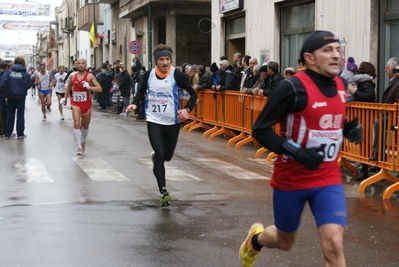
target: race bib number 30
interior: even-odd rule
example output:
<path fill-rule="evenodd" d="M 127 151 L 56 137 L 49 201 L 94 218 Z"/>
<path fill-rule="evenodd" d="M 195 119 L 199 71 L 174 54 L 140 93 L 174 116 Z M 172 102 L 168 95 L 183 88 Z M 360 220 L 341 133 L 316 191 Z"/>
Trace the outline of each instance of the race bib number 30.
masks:
<path fill-rule="evenodd" d="M 87 92 L 73 92 L 73 98 L 75 102 L 82 102 L 87 101 Z"/>
<path fill-rule="evenodd" d="M 338 130 L 309 130 L 308 141 L 306 147 L 310 148 L 313 147 L 319 147 L 324 144 L 324 161 L 329 162 L 334 161 L 337 157 L 339 152 L 343 137 L 342 130 L 340 129 Z"/>

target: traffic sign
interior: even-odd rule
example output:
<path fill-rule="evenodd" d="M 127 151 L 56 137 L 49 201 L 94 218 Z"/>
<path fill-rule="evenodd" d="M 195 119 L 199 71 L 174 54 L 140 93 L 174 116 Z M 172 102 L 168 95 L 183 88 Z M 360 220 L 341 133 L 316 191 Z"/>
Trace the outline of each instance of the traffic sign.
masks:
<path fill-rule="evenodd" d="M 141 43 L 139 41 L 135 40 L 134 40 L 129 43 L 128 49 L 131 54 L 137 54 L 141 51 L 142 47 Z"/>

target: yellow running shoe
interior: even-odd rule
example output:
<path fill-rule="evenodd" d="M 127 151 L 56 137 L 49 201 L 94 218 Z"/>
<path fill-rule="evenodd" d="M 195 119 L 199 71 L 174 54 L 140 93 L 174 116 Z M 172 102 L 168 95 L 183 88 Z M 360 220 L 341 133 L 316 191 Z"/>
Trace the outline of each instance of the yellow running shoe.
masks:
<path fill-rule="evenodd" d="M 163 189 L 160 198 L 161 205 L 162 207 L 166 207 L 170 205 L 171 197 L 167 190 L 165 189 Z"/>
<path fill-rule="evenodd" d="M 254 223 L 251 227 L 247 236 L 247 237 L 242 244 L 240 248 L 239 254 L 241 261 L 243 267 L 252 267 L 260 251 L 256 251 L 252 246 L 251 241 L 253 235 L 258 234 L 264 231 L 264 226 L 260 223 Z"/>

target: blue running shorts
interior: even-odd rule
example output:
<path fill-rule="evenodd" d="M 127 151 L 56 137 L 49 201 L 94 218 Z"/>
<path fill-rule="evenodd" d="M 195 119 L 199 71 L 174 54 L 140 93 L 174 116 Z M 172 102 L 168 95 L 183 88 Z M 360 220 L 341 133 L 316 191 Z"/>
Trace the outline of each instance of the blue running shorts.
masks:
<path fill-rule="evenodd" d="M 296 231 L 299 226 L 302 212 L 307 201 L 308 202 L 318 228 L 319 226 L 330 223 L 338 224 L 346 228 L 347 222 L 347 209 L 345 193 L 342 185 L 334 185 L 324 187 L 301 190 L 286 191 L 275 189 L 273 191 L 273 205 L 275 222 L 275 226 L 280 230 L 289 233 Z"/>
<path fill-rule="evenodd" d="M 44 96 L 50 95 L 51 91 L 49 90 L 40 90 L 39 88 L 38 93 L 45 95 Z"/>

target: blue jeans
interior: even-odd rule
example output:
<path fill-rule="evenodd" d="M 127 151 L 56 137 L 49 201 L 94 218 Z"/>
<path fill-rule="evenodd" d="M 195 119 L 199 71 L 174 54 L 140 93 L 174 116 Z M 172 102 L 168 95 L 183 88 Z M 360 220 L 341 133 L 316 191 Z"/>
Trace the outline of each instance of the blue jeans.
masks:
<path fill-rule="evenodd" d="M 24 112 L 25 106 L 25 101 L 26 97 L 24 96 L 18 99 L 14 98 L 9 98 L 8 100 L 7 113 L 7 122 L 6 120 L 5 134 L 4 132 L 5 137 L 10 137 L 12 133 L 14 126 L 15 118 L 15 114 L 17 111 L 17 121 L 16 125 L 17 135 L 18 137 L 23 136 L 24 136 L 25 124 Z"/>
<path fill-rule="evenodd" d="M 373 127 L 374 129 L 374 137 L 372 149 L 373 152 L 378 152 L 379 148 L 378 146 L 379 130 L 379 120 L 375 120 Z M 386 128 L 387 120 L 387 116 L 383 116 L 383 125 L 385 125 L 385 130 Z M 383 131 L 385 131 L 384 128 Z"/>
<path fill-rule="evenodd" d="M 126 108 L 130 103 L 129 104 L 130 100 L 130 96 L 123 96 L 123 110 L 124 108 L 123 113 Z"/>

